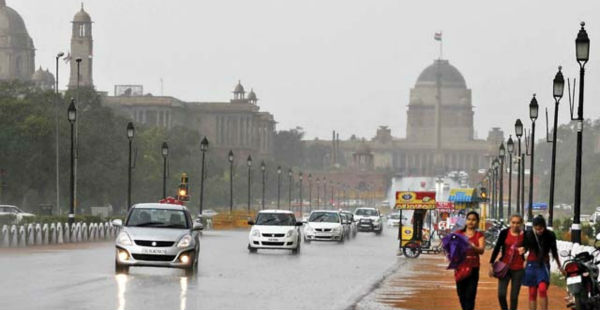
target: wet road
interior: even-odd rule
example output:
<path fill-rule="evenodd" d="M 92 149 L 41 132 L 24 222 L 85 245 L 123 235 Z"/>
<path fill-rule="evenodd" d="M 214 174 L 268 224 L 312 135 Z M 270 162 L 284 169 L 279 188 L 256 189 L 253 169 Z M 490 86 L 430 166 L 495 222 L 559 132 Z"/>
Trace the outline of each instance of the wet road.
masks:
<path fill-rule="evenodd" d="M 16 252 L 0 252 L 0 309 L 183 309 L 256 309 L 295 308 L 344 309 L 354 304 L 388 273 L 401 264 L 403 259 L 396 256 L 396 244 L 394 231 L 387 230 L 383 235 L 377 236 L 371 233 L 359 233 L 356 238 L 342 244 L 325 242 L 314 242 L 302 245 L 301 254 L 296 256 L 286 251 L 260 251 L 256 254 L 250 254 L 246 250 L 248 231 L 205 231 L 201 241 L 201 252 L 198 275 L 188 278 L 179 270 L 156 268 L 131 268 L 129 275 L 114 275 L 114 246 L 110 243 L 100 243 L 88 248 L 72 250 L 47 250 L 39 251 L 28 249 Z"/>

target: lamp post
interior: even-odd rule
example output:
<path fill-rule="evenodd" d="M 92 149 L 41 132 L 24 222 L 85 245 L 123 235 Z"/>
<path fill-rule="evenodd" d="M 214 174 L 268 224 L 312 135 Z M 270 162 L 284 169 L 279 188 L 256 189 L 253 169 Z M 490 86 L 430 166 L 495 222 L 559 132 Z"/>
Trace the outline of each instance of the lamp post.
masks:
<path fill-rule="evenodd" d="M 230 214 L 232 214 L 233 206 L 233 167 L 234 155 L 231 149 L 228 154 L 228 160 L 230 164 Z"/>
<path fill-rule="evenodd" d="M 531 226 L 530 224 L 533 218 L 532 208 L 533 200 L 533 189 L 534 167 L 534 159 L 535 137 L 535 122 L 538 116 L 538 111 L 539 107 L 534 93 L 529 105 L 529 110 L 530 118 L 532 122 L 532 130 L 530 143 L 531 143 L 530 173 L 529 182 L 529 195 L 528 218 L 527 223 Z"/>
<path fill-rule="evenodd" d="M 261 165 L 260 167 L 262 174 L 262 189 L 261 206 L 261 210 L 264 210 L 265 208 L 265 193 L 266 175 L 266 166 L 264 161 L 261 161 Z"/>
<path fill-rule="evenodd" d="M 288 169 L 288 177 L 289 189 L 288 194 L 289 202 L 289 207 L 288 207 L 291 212 L 292 209 L 292 194 L 291 196 L 292 190 L 292 181 L 293 183 L 292 176 L 293 174 L 291 169 Z"/>
<path fill-rule="evenodd" d="M 201 166 L 201 178 L 200 183 L 201 187 L 200 192 L 199 215 L 200 217 L 202 217 L 203 211 L 204 182 L 205 176 L 205 153 L 206 153 L 208 149 L 209 143 L 208 138 L 204 137 L 201 142 L 202 161 Z"/>
<path fill-rule="evenodd" d="M 56 56 L 56 67 L 55 94 L 56 98 L 55 111 L 55 158 L 56 196 L 56 202 L 57 214 L 60 214 L 60 186 L 59 156 L 59 105 L 60 101 L 59 90 L 59 59 L 64 56 L 64 52 L 59 52 Z"/>
<path fill-rule="evenodd" d="M 309 212 L 313 211 L 312 210 L 312 174 L 309 173 L 308 177 L 309 191 Z"/>
<path fill-rule="evenodd" d="M 247 159 L 248 173 L 248 187 L 247 212 L 248 216 L 250 216 L 251 200 L 251 173 L 252 159 L 251 155 L 248 155 Z"/>
<path fill-rule="evenodd" d="M 325 175 L 322 180 L 323 186 L 323 194 L 324 204 L 324 208 L 327 209 L 327 183 Z"/>
<path fill-rule="evenodd" d="M 553 223 L 553 214 L 554 198 L 555 176 L 556 149 L 557 131 L 558 117 L 558 113 L 559 103 L 563 95 L 564 91 L 564 78 L 561 71 L 562 67 L 560 65 L 553 81 L 553 96 L 555 100 L 555 104 L 553 125 L 552 148 L 551 169 L 550 184 L 549 205 L 548 228 L 552 231 Z"/>
<path fill-rule="evenodd" d="M 496 157 L 493 161 L 493 203 L 492 208 L 493 218 L 497 219 L 498 217 L 498 167 L 499 163 L 497 158 Z"/>
<path fill-rule="evenodd" d="M 300 209 L 300 218 L 302 218 L 303 210 L 303 174 L 301 171 L 299 174 L 299 182 L 300 182 L 299 187 L 299 191 Z"/>
<path fill-rule="evenodd" d="M 70 228 L 74 221 L 75 192 L 75 127 L 77 110 L 76 108 L 74 99 L 71 99 L 71 102 L 68 108 L 68 120 L 70 124 L 71 134 L 70 162 L 71 169 L 70 184 L 70 205 L 68 217 L 68 223 Z"/>
<path fill-rule="evenodd" d="M 581 203 L 581 178 L 582 156 L 582 140 L 583 126 L 584 82 L 585 65 L 589 59 L 589 55 L 590 41 L 586 31 L 584 28 L 585 24 L 583 21 L 575 42 L 576 42 L 576 57 L 580 67 L 580 74 L 579 97 L 577 122 L 578 120 L 577 130 L 576 168 L 574 202 L 574 213 L 571 238 L 573 243 L 581 243 L 580 207 Z"/>
<path fill-rule="evenodd" d="M 163 160 L 163 199 L 166 199 L 166 188 L 167 170 L 167 165 L 168 149 L 169 151 L 167 142 L 163 142 L 161 149 Z"/>
<path fill-rule="evenodd" d="M 316 181 L 317 185 L 316 187 L 317 189 L 317 208 L 320 208 L 320 179 L 317 177 Z"/>
<path fill-rule="evenodd" d="M 330 203 L 333 210 L 335 208 L 335 204 L 334 195 L 335 191 L 334 184 L 333 180 L 330 180 L 331 192 L 331 198 Z"/>
<path fill-rule="evenodd" d="M 508 197 L 508 210 L 507 215 L 509 220 L 512 213 L 511 207 L 512 193 L 512 171 L 513 161 L 512 157 L 514 150 L 514 142 L 511 135 L 509 135 L 509 138 L 507 142 L 507 149 L 509 157 L 508 164 L 509 162 L 509 166 Z"/>
<path fill-rule="evenodd" d="M 278 166 L 277 171 L 278 178 L 277 195 L 277 209 L 280 209 L 280 196 L 281 190 L 280 192 L 281 186 L 281 175 L 282 171 L 281 166 Z"/>
<path fill-rule="evenodd" d="M 131 207 L 132 203 L 131 199 L 132 183 L 132 145 L 135 132 L 135 130 L 134 126 L 132 122 L 129 122 L 127 126 L 127 137 L 129 141 L 128 174 L 128 184 L 127 205 L 127 209 L 128 211 Z"/>
<path fill-rule="evenodd" d="M 499 206 L 498 213 L 499 211 L 499 216 L 498 218 L 502 221 L 504 213 L 504 204 L 503 187 L 504 163 L 506 152 L 504 145 L 504 142 L 502 142 L 499 148 L 499 171 L 500 175 L 499 184 Z"/>
<path fill-rule="evenodd" d="M 516 212 L 522 216 L 523 212 L 521 202 L 521 195 L 523 194 L 521 191 L 521 181 L 522 177 L 521 172 L 521 166 L 525 164 L 523 163 L 524 155 L 521 151 L 521 138 L 523 134 L 523 125 L 520 119 L 517 119 L 515 123 L 515 133 L 517 137 L 518 141 L 518 166 L 517 195 L 517 199 Z"/>

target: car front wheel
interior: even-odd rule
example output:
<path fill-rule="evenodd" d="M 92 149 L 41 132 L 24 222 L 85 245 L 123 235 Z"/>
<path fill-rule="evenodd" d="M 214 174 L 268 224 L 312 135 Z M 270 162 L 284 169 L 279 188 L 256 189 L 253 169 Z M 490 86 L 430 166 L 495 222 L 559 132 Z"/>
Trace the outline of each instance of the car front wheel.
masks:
<path fill-rule="evenodd" d="M 250 245 L 249 243 L 248 246 L 249 253 L 257 253 L 257 249 L 251 246 Z"/>
<path fill-rule="evenodd" d="M 300 253 L 300 251 L 301 245 L 300 247 L 301 239 L 299 238 L 298 237 L 297 244 L 296 248 L 291 250 L 292 252 L 292 254 L 296 255 Z"/>
<path fill-rule="evenodd" d="M 115 262 L 115 273 L 118 274 L 128 274 L 129 272 L 129 266 L 119 264 L 118 262 Z"/>

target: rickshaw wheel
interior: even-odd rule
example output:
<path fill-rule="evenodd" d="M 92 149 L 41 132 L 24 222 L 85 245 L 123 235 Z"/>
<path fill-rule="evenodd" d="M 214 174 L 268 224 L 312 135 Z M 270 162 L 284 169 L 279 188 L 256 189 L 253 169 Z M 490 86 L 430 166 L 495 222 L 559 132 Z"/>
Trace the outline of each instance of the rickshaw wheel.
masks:
<path fill-rule="evenodd" d="M 406 257 L 411 258 L 415 258 L 419 257 L 422 251 L 420 246 L 417 242 L 411 241 L 406 244 L 403 248 L 403 253 Z"/>

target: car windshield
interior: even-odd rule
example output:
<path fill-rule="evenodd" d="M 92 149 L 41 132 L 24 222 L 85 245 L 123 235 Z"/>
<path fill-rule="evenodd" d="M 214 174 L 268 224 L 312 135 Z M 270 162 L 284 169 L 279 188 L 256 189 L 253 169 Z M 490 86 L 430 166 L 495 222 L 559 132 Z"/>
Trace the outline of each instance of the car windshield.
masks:
<path fill-rule="evenodd" d="M 293 214 L 285 213 L 259 213 L 257 217 L 255 225 L 261 225 L 284 226 L 294 226 L 296 222 L 295 218 Z"/>
<path fill-rule="evenodd" d="M 377 211 L 372 209 L 358 209 L 357 211 L 356 209 L 355 215 L 364 216 L 378 216 Z"/>
<path fill-rule="evenodd" d="M 312 212 L 308 221 L 311 222 L 320 222 L 339 223 L 340 221 L 339 214 L 332 212 Z"/>
<path fill-rule="evenodd" d="M 180 210 L 152 208 L 134 208 L 128 218 L 125 226 L 144 227 L 153 227 L 174 228 L 185 229 L 189 228 L 184 211 Z"/>

